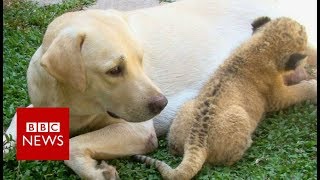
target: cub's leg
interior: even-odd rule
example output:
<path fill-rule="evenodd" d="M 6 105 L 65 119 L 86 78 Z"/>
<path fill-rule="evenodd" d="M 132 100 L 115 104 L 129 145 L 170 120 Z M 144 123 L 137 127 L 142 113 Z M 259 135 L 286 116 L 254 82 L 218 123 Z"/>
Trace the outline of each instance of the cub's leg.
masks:
<path fill-rule="evenodd" d="M 81 178 L 94 180 L 107 179 L 118 179 L 117 173 L 114 167 L 108 165 L 103 161 L 99 166 L 97 160 L 104 160 L 113 159 L 119 157 L 128 156 L 136 154 L 144 154 L 152 151 L 157 148 L 157 140 L 152 121 L 152 120 L 140 123 L 132 123 L 124 122 L 112 124 L 101 129 L 74 137 L 70 139 L 70 159 L 65 161 L 65 164 L 75 171 Z"/>
<path fill-rule="evenodd" d="M 234 105 L 230 107 L 213 119 L 209 133 L 208 143 L 209 147 L 208 154 L 208 162 L 215 165 L 231 165 L 240 160 L 245 152 L 251 145 L 252 141 L 251 136 L 255 129 L 257 125 L 257 121 L 251 119 L 247 113 L 242 107 Z"/>
<path fill-rule="evenodd" d="M 191 100 L 184 104 L 181 108 L 177 114 L 176 118 L 173 121 L 168 134 L 168 141 L 170 154 L 171 153 L 175 155 L 182 155 L 184 151 L 184 146 L 186 142 L 186 140 L 189 134 L 190 130 L 195 118 L 194 115 L 194 100 Z"/>
<path fill-rule="evenodd" d="M 310 100 L 316 104 L 317 102 L 317 80 L 312 79 L 307 81 L 302 81 L 298 84 L 290 86 L 281 85 L 277 86 L 274 88 L 272 93 L 268 98 L 269 105 L 268 110 L 269 111 L 276 111 L 304 101 L 309 100 Z"/>
<path fill-rule="evenodd" d="M 305 54 L 309 56 L 308 57 L 304 65 L 299 65 L 293 72 L 284 75 L 284 81 L 286 85 L 292 85 L 297 84 L 301 81 L 304 80 L 317 79 L 316 75 L 317 71 L 317 49 L 310 45 L 308 45 L 307 49 Z"/>

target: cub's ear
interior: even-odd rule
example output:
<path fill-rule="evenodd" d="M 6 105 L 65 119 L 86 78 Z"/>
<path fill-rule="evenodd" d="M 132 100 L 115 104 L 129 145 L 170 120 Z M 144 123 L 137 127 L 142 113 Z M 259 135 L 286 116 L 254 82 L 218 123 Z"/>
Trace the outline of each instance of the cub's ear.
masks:
<path fill-rule="evenodd" d="M 301 64 L 301 61 L 307 57 L 307 55 L 299 53 L 295 53 L 291 55 L 290 55 L 286 63 L 285 64 L 285 68 L 284 66 L 285 71 L 294 70 Z"/>
<path fill-rule="evenodd" d="M 251 24 L 253 33 L 255 33 L 257 29 L 258 29 L 268 22 L 272 20 L 268 17 L 266 16 L 262 16 L 264 17 L 260 17 L 254 20 Z"/>
<path fill-rule="evenodd" d="M 72 30 L 70 31 L 65 31 L 60 33 L 53 41 L 47 50 L 42 57 L 40 61 L 40 65 L 51 75 L 59 81 L 83 92 L 85 91 L 86 87 L 86 73 L 84 65 L 84 61 L 81 54 L 81 48 L 83 43 L 85 39 L 85 33 L 81 32 L 77 32 Z"/>

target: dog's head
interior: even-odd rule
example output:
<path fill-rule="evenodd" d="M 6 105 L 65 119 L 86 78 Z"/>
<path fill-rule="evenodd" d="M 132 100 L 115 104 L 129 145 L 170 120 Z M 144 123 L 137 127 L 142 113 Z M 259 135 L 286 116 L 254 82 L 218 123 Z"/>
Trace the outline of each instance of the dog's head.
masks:
<path fill-rule="evenodd" d="M 124 17 L 115 12 L 95 11 L 91 11 L 74 15 L 65 21 L 62 16 L 49 26 L 45 36 L 43 44 L 45 51 L 40 61 L 41 66 L 62 85 L 64 90 L 70 97 L 70 101 L 81 102 L 77 104 L 70 104 L 71 111 L 81 114 L 107 113 L 111 116 L 116 118 L 120 117 L 128 121 L 134 122 L 148 120 L 161 112 L 167 103 L 167 99 L 146 75 L 143 69 L 143 51 L 134 37 Z M 61 27 L 55 34 L 53 29 L 58 28 Z"/>

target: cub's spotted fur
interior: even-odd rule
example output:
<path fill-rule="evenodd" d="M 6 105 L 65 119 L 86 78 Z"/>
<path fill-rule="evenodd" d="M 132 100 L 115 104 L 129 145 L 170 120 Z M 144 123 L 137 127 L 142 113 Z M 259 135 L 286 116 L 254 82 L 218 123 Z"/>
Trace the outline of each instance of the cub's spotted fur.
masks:
<path fill-rule="evenodd" d="M 176 180 L 189 179 L 196 175 L 204 163 L 231 165 L 240 159 L 251 144 L 251 136 L 261 119 L 264 113 L 270 111 L 276 111 L 306 100 L 315 100 L 317 95 L 317 90 L 316 80 L 302 81 L 296 85 L 288 86 L 285 85 L 282 77 L 284 73 L 295 69 L 305 57 L 304 53 L 307 47 L 307 38 L 304 27 L 295 21 L 284 17 L 273 20 L 265 17 L 256 20 L 252 25 L 254 33 L 252 37 L 238 48 L 234 52 L 218 70 L 202 89 L 197 97 L 184 105 L 179 112 L 170 129 L 169 137 L 169 146 L 172 153 L 179 154 L 183 154 L 183 159 L 181 163 L 177 168 L 173 169 L 163 162 L 144 156 L 134 156 L 139 160 L 149 164 L 155 164 L 164 179 L 172 179 Z"/>

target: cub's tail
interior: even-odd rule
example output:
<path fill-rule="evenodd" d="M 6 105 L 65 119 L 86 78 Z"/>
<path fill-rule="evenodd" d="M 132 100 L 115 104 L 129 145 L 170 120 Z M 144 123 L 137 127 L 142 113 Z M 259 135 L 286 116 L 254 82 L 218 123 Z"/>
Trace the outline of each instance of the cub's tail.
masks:
<path fill-rule="evenodd" d="M 183 159 L 179 166 L 177 168 L 173 169 L 168 165 L 164 162 L 155 159 L 142 155 L 136 155 L 133 157 L 137 160 L 150 166 L 155 165 L 155 166 L 165 180 L 188 180 L 195 176 L 201 169 L 206 160 L 207 154 L 205 148 L 196 148 L 192 147 L 185 151 L 185 153 Z"/>
<path fill-rule="evenodd" d="M 171 172 L 172 172 L 173 169 L 168 165 L 164 162 L 161 161 L 147 156 L 141 155 L 134 155 L 133 157 L 134 159 L 150 166 L 153 166 L 154 165 L 161 174 L 163 177 L 163 174 L 167 174 Z"/>

